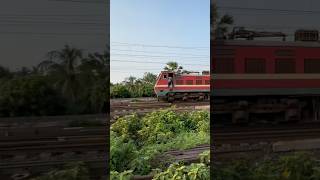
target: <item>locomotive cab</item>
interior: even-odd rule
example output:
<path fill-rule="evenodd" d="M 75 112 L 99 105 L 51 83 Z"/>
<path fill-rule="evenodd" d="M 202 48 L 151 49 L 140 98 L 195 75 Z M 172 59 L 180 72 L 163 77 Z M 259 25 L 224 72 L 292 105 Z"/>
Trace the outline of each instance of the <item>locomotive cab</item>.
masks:
<path fill-rule="evenodd" d="M 164 79 L 168 79 L 169 77 L 174 78 L 174 73 L 172 72 L 162 72 L 160 75 L 161 78 Z"/>
<path fill-rule="evenodd" d="M 163 71 L 158 75 L 154 89 L 155 93 L 159 100 L 171 101 L 182 99 L 182 100 L 195 99 L 203 99 L 209 96 L 209 90 L 210 86 L 208 82 L 209 82 L 210 74 L 205 74 L 199 75 L 201 74 L 187 73 L 178 73 L 170 71 Z"/>
<path fill-rule="evenodd" d="M 158 75 L 154 89 L 155 93 L 156 95 L 157 93 L 158 100 L 161 99 L 166 98 L 170 85 L 171 85 L 171 91 L 173 88 L 174 84 L 175 76 L 174 72 L 164 71 L 163 71 Z M 170 81 L 172 82 L 169 82 Z"/>

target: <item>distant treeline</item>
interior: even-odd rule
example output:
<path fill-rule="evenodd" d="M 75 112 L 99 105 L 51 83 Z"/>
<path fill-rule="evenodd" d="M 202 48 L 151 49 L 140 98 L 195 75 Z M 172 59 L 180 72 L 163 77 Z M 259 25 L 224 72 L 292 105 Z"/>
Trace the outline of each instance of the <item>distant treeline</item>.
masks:
<path fill-rule="evenodd" d="M 155 96 L 153 88 L 154 88 L 155 83 L 156 79 L 156 75 L 148 72 L 144 74 L 143 78 L 138 78 L 130 76 L 130 77 L 125 79 L 123 82 L 110 85 L 110 94 L 111 98 L 127 98 L 146 97 L 150 97 Z"/>
<path fill-rule="evenodd" d="M 107 111 L 107 106 L 109 91 L 108 87 L 109 81 L 108 52 L 100 53 L 91 53 L 85 54 L 82 50 L 65 45 L 62 49 L 53 51 L 47 53 L 46 59 L 36 66 L 31 68 L 24 67 L 15 71 L 11 71 L 4 67 L 0 66 L 0 117 L 29 116 L 59 115 L 78 114 L 87 114 L 102 113 Z"/>
<path fill-rule="evenodd" d="M 154 86 L 156 82 L 157 77 L 158 76 L 154 74 L 149 72 L 146 72 L 142 78 L 138 78 L 131 76 L 125 79 L 123 82 L 114 84 L 110 83 L 110 97 L 113 98 L 127 98 L 146 97 L 152 97 L 156 96 L 154 92 Z M 178 73 L 185 72 L 189 72 L 189 71 L 182 69 L 184 68 L 177 63 L 177 62 L 173 61 L 169 61 L 163 69 L 163 70 L 168 71 L 172 71 Z"/>

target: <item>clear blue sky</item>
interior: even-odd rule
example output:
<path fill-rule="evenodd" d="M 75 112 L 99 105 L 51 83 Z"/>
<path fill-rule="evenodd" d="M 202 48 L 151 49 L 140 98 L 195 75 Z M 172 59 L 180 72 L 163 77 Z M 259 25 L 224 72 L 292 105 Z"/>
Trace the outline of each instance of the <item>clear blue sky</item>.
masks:
<path fill-rule="evenodd" d="M 187 70 L 199 71 L 210 70 L 210 0 L 111 0 L 111 22 L 110 26 L 111 56 L 111 63 L 110 68 L 111 82 L 120 82 L 131 75 L 139 78 L 143 76 L 144 72 L 151 72 L 156 74 L 160 72 L 168 61 L 176 61 Z"/>

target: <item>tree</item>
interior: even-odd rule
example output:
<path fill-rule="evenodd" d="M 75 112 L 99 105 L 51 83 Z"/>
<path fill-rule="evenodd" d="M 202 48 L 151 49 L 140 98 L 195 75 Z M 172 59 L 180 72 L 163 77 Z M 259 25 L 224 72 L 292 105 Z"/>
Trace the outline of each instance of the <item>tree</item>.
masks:
<path fill-rule="evenodd" d="M 143 77 L 142 80 L 143 82 L 149 84 L 153 84 L 154 86 L 157 76 L 155 74 L 148 72 L 146 72 Z"/>
<path fill-rule="evenodd" d="M 27 67 L 20 67 L 22 68 L 18 69 L 19 70 L 14 73 L 14 74 L 18 76 L 22 76 L 20 77 L 26 76 L 30 74 L 31 74 L 32 71 Z"/>
<path fill-rule="evenodd" d="M 46 77 L 36 76 L 28 76 L 24 77 L 15 77 L 7 81 L 4 81 L 0 88 L 0 117 L 17 116 L 35 116 L 52 115 L 65 114 L 65 101 L 62 97 L 51 85 L 48 81 Z"/>
<path fill-rule="evenodd" d="M 176 62 L 171 61 L 169 62 L 168 62 L 164 68 L 164 70 L 169 71 L 173 71 L 178 73 L 182 71 L 183 67 L 182 66 L 178 66 L 178 63 Z"/>
<path fill-rule="evenodd" d="M 116 84 L 112 86 L 111 89 L 110 95 L 111 93 L 111 98 L 129 98 L 130 96 L 130 92 L 126 87 L 125 85 L 121 84 Z"/>
<path fill-rule="evenodd" d="M 88 99 L 88 109 L 95 112 L 106 112 L 107 108 L 107 102 L 109 98 L 109 90 L 108 86 L 109 82 L 109 65 L 108 54 L 105 50 L 103 54 L 97 53 L 89 53 L 87 58 L 83 59 L 81 64 L 79 67 L 82 85 L 84 90 L 82 94 Z"/>
<path fill-rule="evenodd" d="M 130 77 L 126 78 L 124 82 L 126 82 L 124 83 L 131 86 L 134 85 L 135 82 L 137 78 L 132 76 L 128 76 Z"/>
<path fill-rule="evenodd" d="M 9 69 L 6 68 L 2 66 L 0 66 L 0 79 L 3 78 L 8 78 L 12 77 L 12 74 Z"/>
<path fill-rule="evenodd" d="M 83 54 L 82 50 L 65 45 L 64 49 L 51 51 L 47 54 L 48 60 L 42 62 L 38 66 L 47 74 L 53 76 L 56 81 L 56 85 L 61 88 L 62 93 L 69 98 L 73 102 L 75 102 L 79 88 L 79 80 L 77 77 L 77 67 Z"/>
<path fill-rule="evenodd" d="M 211 6 L 211 36 L 214 36 L 216 39 L 218 35 L 219 36 L 223 35 L 228 32 L 228 25 L 232 25 L 234 22 L 233 16 L 226 14 L 221 17 L 219 17 L 219 15 L 217 11 L 217 7 L 215 3 L 212 3 Z"/>

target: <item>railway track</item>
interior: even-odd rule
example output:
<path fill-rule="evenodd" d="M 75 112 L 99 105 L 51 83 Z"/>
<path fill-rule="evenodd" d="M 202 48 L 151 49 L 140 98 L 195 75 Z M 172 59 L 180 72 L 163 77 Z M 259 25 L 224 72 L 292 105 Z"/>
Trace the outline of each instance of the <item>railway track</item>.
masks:
<path fill-rule="evenodd" d="M 60 167 L 68 163 L 76 162 L 82 162 L 86 163 L 86 164 L 90 170 L 92 170 L 97 173 L 97 171 L 99 175 L 91 174 L 91 178 L 94 179 L 100 180 L 102 176 L 99 174 L 105 174 L 105 172 L 107 168 L 106 159 L 106 155 L 101 155 L 100 157 L 92 158 L 72 158 L 60 160 L 49 160 L 51 159 L 43 160 L 35 160 L 21 161 L 5 163 L 0 163 L 0 178 L 3 179 L 10 179 L 17 180 L 28 179 L 44 173 L 48 172 L 48 170 L 53 169 L 52 170 L 58 167 Z"/>
<path fill-rule="evenodd" d="M 14 179 L 26 175 L 25 179 L 49 171 L 50 169 L 60 167 L 65 164 L 72 162 L 85 162 L 93 172 L 99 171 L 100 175 L 106 174 L 106 159 L 107 151 L 106 149 L 108 138 L 105 127 L 93 128 L 69 128 L 49 127 L 23 128 L 19 127 L 17 128 L 0 128 L 0 179 Z M 20 171 L 23 175 L 19 175 Z"/>
<path fill-rule="evenodd" d="M 308 126 L 295 126 L 295 129 L 292 125 L 291 129 L 284 129 L 284 127 L 266 128 L 257 128 L 250 131 L 248 128 L 238 129 L 228 131 L 220 129 L 220 133 L 217 128 L 218 133 L 214 133 L 214 144 L 212 144 L 215 154 L 221 154 L 243 152 L 257 151 L 261 151 L 263 148 L 270 147 L 271 144 L 279 141 L 311 139 L 320 138 L 320 127 L 310 125 Z M 203 152 L 210 149 L 210 145 L 202 145 L 191 149 L 185 150 L 174 150 L 166 152 L 166 154 L 170 155 L 176 159 L 176 160 L 188 162 L 195 162 L 199 159 L 198 155 Z"/>
<path fill-rule="evenodd" d="M 22 127 L 28 129 L 28 128 L 32 128 L 39 127 L 39 128 L 46 127 L 60 127 L 58 128 L 72 126 L 77 125 L 72 123 L 95 123 L 96 126 L 105 126 L 106 124 L 106 119 L 108 118 L 107 114 L 94 114 L 92 115 L 76 115 L 56 116 L 52 116 L 30 117 L 12 117 L 0 118 L 0 129 L 15 128 Z"/>
<path fill-rule="evenodd" d="M 162 109 L 169 108 L 175 106 L 174 110 L 180 112 L 193 110 L 202 109 L 198 107 L 208 106 L 207 107 L 208 110 L 210 102 L 209 101 L 197 102 L 199 101 L 181 102 L 172 103 L 153 101 L 144 101 L 142 102 L 134 102 L 116 103 L 112 104 L 111 102 L 110 114 L 111 120 L 111 124 L 116 119 L 122 116 L 132 114 L 132 113 L 143 114 Z"/>

